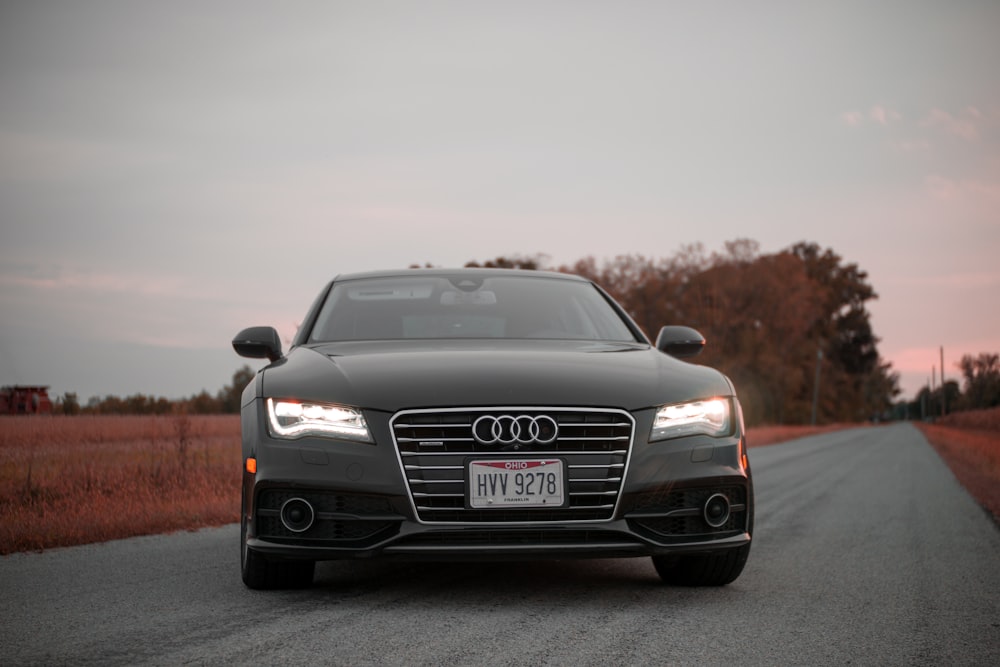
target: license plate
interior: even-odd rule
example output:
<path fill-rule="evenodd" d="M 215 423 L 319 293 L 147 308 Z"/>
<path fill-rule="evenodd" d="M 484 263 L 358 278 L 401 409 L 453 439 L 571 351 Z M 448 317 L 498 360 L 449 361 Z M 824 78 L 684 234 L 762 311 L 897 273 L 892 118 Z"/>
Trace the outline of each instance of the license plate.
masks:
<path fill-rule="evenodd" d="M 476 460 L 469 463 L 469 506 L 473 508 L 559 507 L 564 504 L 564 487 L 563 462 L 559 459 L 529 460 L 518 459 L 514 460 Z"/>

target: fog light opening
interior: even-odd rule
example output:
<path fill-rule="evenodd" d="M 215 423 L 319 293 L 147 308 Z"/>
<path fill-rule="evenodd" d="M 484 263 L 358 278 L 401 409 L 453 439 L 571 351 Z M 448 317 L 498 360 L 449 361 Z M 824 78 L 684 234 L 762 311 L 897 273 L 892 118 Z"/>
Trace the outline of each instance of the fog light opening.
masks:
<path fill-rule="evenodd" d="M 703 515 L 706 522 L 711 528 L 719 528 L 723 526 L 728 522 L 730 515 L 730 504 L 728 498 L 722 494 L 718 493 L 709 497 L 704 504 Z"/>
<path fill-rule="evenodd" d="M 315 514 L 312 505 L 307 501 L 301 498 L 296 497 L 288 500 L 282 505 L 280 512 L 280 518 L 282 523 L 287 530 L 296 533 L 300 533 L 304 532 L 310 528 L 314 522 Z"/>

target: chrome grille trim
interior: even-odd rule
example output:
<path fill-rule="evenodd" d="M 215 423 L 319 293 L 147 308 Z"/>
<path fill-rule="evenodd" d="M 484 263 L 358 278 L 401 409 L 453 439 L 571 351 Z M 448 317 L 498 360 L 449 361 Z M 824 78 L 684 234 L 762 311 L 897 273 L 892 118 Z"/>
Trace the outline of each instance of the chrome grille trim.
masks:
<path fill-rule="evenodd" d="M 500 525 L 612 521 L 615 514 L 634 443 L 635 421 L 628 412 L 618 409 L 589 408 L 495 406 L 487 407 L 403 410 L 392 416 L 390 426 L 394 446 L 412 507 L 419 523 L 443 525 Z M 513 458 L 539 456 L 559 458 L 565 461 L 568 507 L 556 509 L 537 509 L 472 510 L 465 507 L 466 461 L 470 458 Z M 514 414 L 545 415 L 553 417 L 558 423 L 559 435 L 554 443 L 523 446 L 516 450 L 484 445 L 474 440 L 471 434 L 474 419 L 487 414 L 505 415 Z M 490 511 L 504 515 L 503 519 L 491 517 Z"/>

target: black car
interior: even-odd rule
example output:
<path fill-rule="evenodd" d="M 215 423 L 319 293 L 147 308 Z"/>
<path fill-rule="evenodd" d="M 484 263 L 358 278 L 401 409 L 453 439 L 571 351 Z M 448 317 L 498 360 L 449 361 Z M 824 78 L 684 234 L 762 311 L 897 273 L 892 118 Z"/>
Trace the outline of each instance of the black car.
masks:
<path fill-rule="evenodd" d="M 749 554 L 753 521 L 753 492 L 740 406 L 730 379 L 716 370 L 679 361 L 702 350 L 704 338 L 690 327 L 664 326 L 654 346 L 618 304 L 592 281 L 566 274 L 502 269 L 414 269 L 339 276 L 321 291 L 285 355 L 275 329 L 255 326 L 238 333 L 232 344 L 241 356 L 270 359 L 242 395 L 242 578 L 251 589 L 309 586 L 318 560 L 378 557 L 441 560 L 650 556 L 664 582 L 687 585 L 724 585 L 739 577 Z"/>

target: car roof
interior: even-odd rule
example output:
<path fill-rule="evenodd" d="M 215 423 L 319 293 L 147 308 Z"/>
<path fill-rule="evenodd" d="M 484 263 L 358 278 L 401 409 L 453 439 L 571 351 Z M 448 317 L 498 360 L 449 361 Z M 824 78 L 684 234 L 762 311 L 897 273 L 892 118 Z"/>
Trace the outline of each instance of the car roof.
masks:
<path fill-rule="evenodd" d="M 360 272 L 336 275 L 333 282 L 374 278 L 445 277 L 451 279 L 463 276 L 474 276 L 478 278 L 501 277 L 519 277 L 556 279 L 583 282 L 591 282 L 584 278 L 576 275 L 558 272 L 521 269 L 493 268 L 412 268 L 405 269 Z"/>

